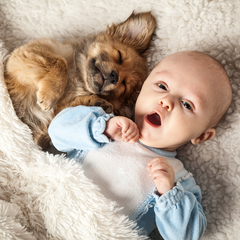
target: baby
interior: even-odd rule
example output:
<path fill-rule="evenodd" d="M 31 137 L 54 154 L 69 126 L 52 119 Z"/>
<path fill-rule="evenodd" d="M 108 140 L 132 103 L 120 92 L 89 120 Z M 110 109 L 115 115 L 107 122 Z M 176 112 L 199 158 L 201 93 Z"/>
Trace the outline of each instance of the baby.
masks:
<path fill-rule="evenodd" d="M 54 145 L 58 150 L 67 152 L 69 157 L 81 162 L 86 176 L 91 179 L 97 184 L 105 196 L 117 202 L 122 209 L 122 213 L 128 215 L 131 220 L 135 220 L 140 228 L 149 234 L 156 226 L 164 239 L 192 240 L 200 239 L 206 228 L 206 219 L 201 204 L 201 191 L 194 181 L 192 174 L 187 171 L 179 160 L 175 158 L 177 149 L 190 141 L 196 145 L 204 142 L 213 138 L 215 134 L 215 127 L 230 106 L 232 95 L 231 87 L 227 74 L 220 64 L 211 57 L 203 53 L 195 51 L 184 51 L 175 53 L 165 58 L 156 65 L 144 83 L 135 106 L 135 123 L 127 118 L 105 113 L 101 108 L 81 106 L 65 109 L 54 118 L 49 127 L 49 133 Z"/>

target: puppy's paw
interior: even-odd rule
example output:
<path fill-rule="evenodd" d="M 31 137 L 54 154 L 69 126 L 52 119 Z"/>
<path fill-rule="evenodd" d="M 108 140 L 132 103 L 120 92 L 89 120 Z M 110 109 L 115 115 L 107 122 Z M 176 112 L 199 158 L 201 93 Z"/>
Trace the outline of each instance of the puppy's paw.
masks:
<path fill-rule="evenodd" d="M 113 106 L 112 104 L 104 100 L 100 101 L 98 101 L 94 103 L 94 106 L 99 106 L 103 108 L 103 109 L 106 113 L 110 113 L 113 112 L 114 107 Z"/>
<path fill-rule="evenodd" d="M 51 110 L 55 104 L 58 100 L 59 98 L 54 94 L 49 93 L 45 93 L 39 90 L 37 93 L 37 103 L 41 108 L 42 110 L 47 111 Z"/>

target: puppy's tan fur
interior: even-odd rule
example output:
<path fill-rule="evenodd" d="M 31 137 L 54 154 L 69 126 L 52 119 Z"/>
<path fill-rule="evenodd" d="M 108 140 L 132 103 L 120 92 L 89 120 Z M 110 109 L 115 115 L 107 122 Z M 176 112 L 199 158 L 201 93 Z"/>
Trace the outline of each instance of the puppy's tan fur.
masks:
<path fill-rule="evenodd" d="M 41 39 L 33 41 L 16 49 L 10 56 L 6 64 L 5 75 L 6 84 L 16 112 L 19 118 L 31 128 L 36 143 L 45 149 L 49 144 L 50 140 L 47 131 L 49 124 L 54 116 L 66 107 L 81 105 L 90 105 L 101 106 L 108 112 L 114 111 L 118 115 L 124 115 L 128 117 L 132 117 L 132 111 L 139 91 L 143 82 L 146 78 L 148 73 L 146 53 L 156 26 L 156 21 L 150 12 L 136 14 L 133 12 L 127 20 L 117 25 L 107 26 L 106 32 L 102 32 L 84 38 L 74 39 L 63 42 L 58 42 L 52 39 Z"/>

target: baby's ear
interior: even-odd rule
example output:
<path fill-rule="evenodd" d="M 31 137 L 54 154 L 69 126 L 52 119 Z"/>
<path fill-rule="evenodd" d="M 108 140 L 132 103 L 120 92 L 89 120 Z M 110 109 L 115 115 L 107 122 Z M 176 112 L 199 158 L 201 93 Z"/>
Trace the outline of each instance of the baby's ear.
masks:
<path fill-rule="evenodd" d="M 216 132 L 214 128 L 210 128 L 207 130 L 198 137 L 194 139 L 191 140 L 192 144 L 196 145 L 199 144 L 200 144 L 206 141 L 211 139 L 215 136 Z"/>

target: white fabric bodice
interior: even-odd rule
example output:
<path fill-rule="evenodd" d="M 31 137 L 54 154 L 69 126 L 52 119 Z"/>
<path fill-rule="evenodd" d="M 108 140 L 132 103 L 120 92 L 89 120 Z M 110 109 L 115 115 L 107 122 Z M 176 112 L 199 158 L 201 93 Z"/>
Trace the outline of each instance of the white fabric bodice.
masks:
<path fill-rule="evenodd" d="M 133 144 L 127 143 L 113 142 L 106 144 L 100 149 L 89 151 L 82 163 L 85 174 L 88 178 L 93 180 L 94 184 L 98 185 L 104 196 L 117 202 L 119 207 L 123 207 L 122 213 L 126 215 L 130 215 L 144 200 L 154 189 L 155 185 L 149 175 L 148 166 L 148 162 L 152 159 L 159 156 L 158 154 L 146 148 L 138 143 Z M 165 157 L 172 166 L 173 166 L 175 173 L 184 168 L 183 165 L 178 159 Z"/>

